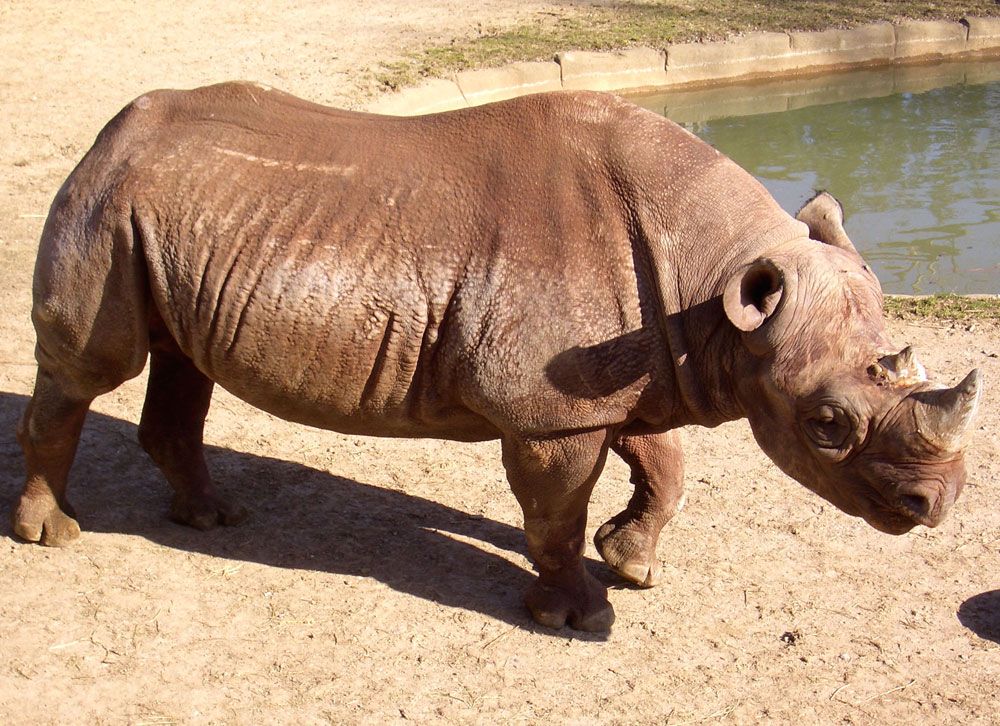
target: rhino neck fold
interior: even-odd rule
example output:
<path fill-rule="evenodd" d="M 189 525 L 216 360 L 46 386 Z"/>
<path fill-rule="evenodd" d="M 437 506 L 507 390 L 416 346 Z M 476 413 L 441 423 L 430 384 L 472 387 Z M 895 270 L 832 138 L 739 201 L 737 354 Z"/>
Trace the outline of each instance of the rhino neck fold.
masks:
<path fill-rule="evenodd" d="M 691 257 L 693 253 L 692 245 L 677 245 L 663 233 L 644 235 L 648 262 L 658 300 L 656 308 L 671 360 L 676 398 L 669 419 L 673 425 L 694 424 L 711 427 L 746 416 L 736 390 L 736 384 L 746 364 L 740 359 L 744 349 L 736 330 L 725 317 L 719 299 L 727 281 L 744 264 L 787 242 L 804 236 L 805 225 L 781 212 L 775 224 L 754 231 L 744 243 L 733 242 L 705 275 L 698 276 L 682 289 L 683 280 L 678 273 L 677 253 Z"/>
<path fill-rule="evenodd" d="M 671 426 L 691 424 L 713 427 L 735 417 L 723 413 L 710 397 L 695 363 L 684 322 L 681 292 L 678 286 L 677 275 L 671 265 L 671 259 L 667 251 L 668 242 L 664 239 L 653 240 L 647 237 L 647 259 L 657 297 L 656 310 L 672 364 L 673 382 L 676 395 L 669 416 Z"/>
<path fill-rule="evenodd" d="M 675 408 L 672 418 L 691 419 L 683 422 L 709 427 L 714 427 L 734 417 L 725 415 L 714 405 L 695 367 L 681 321 L 680 314 L 666 314 L 663 318 L 662 322 L 671 360 L 673 367 L 675 388 L 686 415 Z"/>

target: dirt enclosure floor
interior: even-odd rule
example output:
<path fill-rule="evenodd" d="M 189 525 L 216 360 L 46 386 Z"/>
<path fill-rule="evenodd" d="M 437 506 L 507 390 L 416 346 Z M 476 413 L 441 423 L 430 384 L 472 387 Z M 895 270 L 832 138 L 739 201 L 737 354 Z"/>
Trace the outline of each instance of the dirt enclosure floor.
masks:
<path fill-rule="evenodd" d="M 0 723 L 281 723 L 441 721 L 465 723 L 1000 723 L 1000 440 L 1000 328 L 916 319 L 891 324 L 895 340 L 915 345 L 932 373 L 952 382 L 980 366 L 987 386 L 970 452 L 970 486 L 944 525 L 892 538 L 842 514 L 778 472 L 758 449 L 744 423 L 686 432 L 688 506 L 666 529 L 660 545 L 665 582 L 651 591 L 622 586 L 590 547 L 589 566 L 607 585 L 619 620 L 608 638 L 533 626 L 520 602 L 531 575 L 515 501 L 507 488 L 496 445 L 355 438 L 289 425 L 217 392 L 207 426 L 211 466 L 220 486 L 253 509 L 247 524 L 202 534 L 167 522 L 168 488 L 135 442 L 144 376 L 97 400 L 85 431 L 70 485 L 84 533 L 77 545 L 60 551 L 15 541 L 8 523 L 9 505 L 22 486 L 23 469 L 13 430 L 34 381 L 29 281 L 43 217 L 56 189 L 103 124 L 126 102 L 152 87 L 187 87 L 230 78 L 257 79 L 320 102 L 355 104 L 369 91 L 372 59 L 392 59 L 408 46 L 473 32 L 479 23 L 502 25 L 571 6 L 524 2 L 284 2 L 183 4 L 57 1 L 0 3 L 0 532 Z M 590 532 L 624 505 L 630 491 L 626 467 L 612 459 L 593 497 Z"/>

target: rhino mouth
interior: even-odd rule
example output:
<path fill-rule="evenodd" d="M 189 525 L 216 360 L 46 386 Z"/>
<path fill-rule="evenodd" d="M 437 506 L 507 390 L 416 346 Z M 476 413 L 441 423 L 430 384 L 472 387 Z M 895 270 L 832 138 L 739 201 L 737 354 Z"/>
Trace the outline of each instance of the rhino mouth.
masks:
<path fill-rule="evenodd" d="M 909 517 L 894 510 L 882 510 L 876 517 L 864 516 L 866 522 L 876 529 L 884 533 L 894 535 L 901 535 L 907 533 L 920 524 Z"/>
<path fill-rule="evenodd" d="M 862 510 L 860 515 L 869 525 L 886 534 L 899 535 L 909 532 L 920 523 L 901 505 L 894 505 L 873 489 L 865 492 L 861 498 Z"/>

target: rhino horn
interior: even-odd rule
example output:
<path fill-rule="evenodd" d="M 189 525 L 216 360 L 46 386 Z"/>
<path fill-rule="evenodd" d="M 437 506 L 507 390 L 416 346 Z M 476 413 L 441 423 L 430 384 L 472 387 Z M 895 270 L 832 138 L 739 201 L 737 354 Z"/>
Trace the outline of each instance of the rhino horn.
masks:
<path fill-rule="evenodd" d="M 912 346 L 906 346 L 895 356 L 898 367 L 902 369 L 908 369 L 913 367 L 916 362 L 914 352 Z"/>
<path fill-rule="evenodd" d="M 980 375 L 978 369 L 973 369 L 956 387 L 922 391 L 912 394 L 916 400 L 915 413 L 918 432 L 931 443 L 944 451 L 960 451 L 965 433 L 969 429 L 977 409 L 981 393 Z"/>
<path fill-rule="evenodd" d="M 820 191 L 815 196 L 805 203 L 796 216 L 798 220 L 803 222 L 809 227 L 810 237 L 818 241 L 840 248 L 857 255 L 858 253 L 843 227 L 844 217 L 843 208 L 839 201 L 832 195 L 825 191 Z"/>
<path fill-rule="evenodd" d="M 913 385 L 927 380 L 926 371 L 923 365 L 917 360 L 912 347 L 907 346 L 898 353 L 885 355 L 869 369 L 869 374 L 877 381 L 883 381 L 895 385 Z"/>

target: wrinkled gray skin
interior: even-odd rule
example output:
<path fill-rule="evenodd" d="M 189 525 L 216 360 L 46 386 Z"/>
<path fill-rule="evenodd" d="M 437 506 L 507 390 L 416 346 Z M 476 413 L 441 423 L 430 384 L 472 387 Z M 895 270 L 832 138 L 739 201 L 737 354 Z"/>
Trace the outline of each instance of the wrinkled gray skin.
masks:
<path fill-rule="evenodd" d="M 605 590 L 582 565 L 588 499 L 610 448 L 631 466 L 635 493 L 627 509 L 597 530 L 597 549 L 625 579 L 647 586 L 657 581 L 656 537 L 682 502 L 681 454 L 675 429 L 748 417 L 759 444 L 782 469 L 837 506 L 890 533 L 938 523 L 959 493 L 965 478 L 961 446 L 980 391 L 975 371 L 954 390 L 929 385 L 908 350 L 892 356 L 883 331 L 880 287 L 843 232 L 840 206 L 828 195 L 819 195 L 793 220 L 744 170 L 673 123 L 611 96 L 583 93 L 539 95 L 458 112 L 407 119 L 334 111 L 260 86 L 236 83 L 183 92 L 158 91 L 139 98 L 112 120 L 59 192 L 44 228 L 34 280 L 38 382 L 18 432 L 27 460 L 28 482 L 13 515 L 15 531 L 26 540 L 61 546 L 80 534 L 65 495 L 66 479 L 87 408 L 94 397 L 139 374 L 151 353 L 149 386 L 138 437 L 174 489 L 173 517 L 201 528 L 240 521 L 245 510 L 220 498 L 209 479 L 202 452 L 202 430 L 214 382 L 273 415 L 354 434 L 502 441 L 503 460 L 539 573 L 525 600 L 536 621 L 549 626 L 606 631 L 614 618 Z"/>

